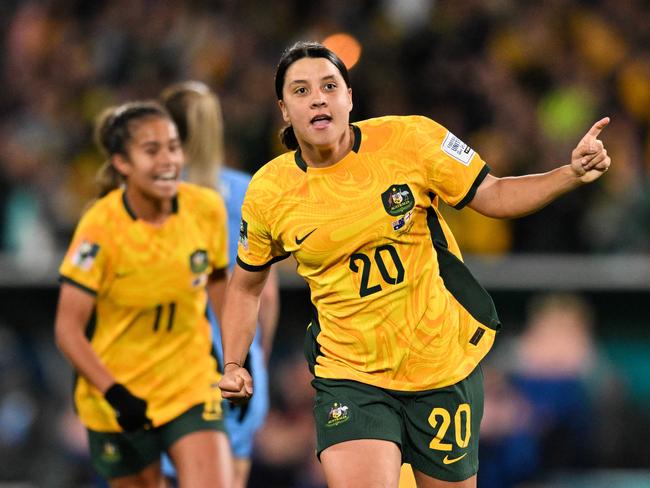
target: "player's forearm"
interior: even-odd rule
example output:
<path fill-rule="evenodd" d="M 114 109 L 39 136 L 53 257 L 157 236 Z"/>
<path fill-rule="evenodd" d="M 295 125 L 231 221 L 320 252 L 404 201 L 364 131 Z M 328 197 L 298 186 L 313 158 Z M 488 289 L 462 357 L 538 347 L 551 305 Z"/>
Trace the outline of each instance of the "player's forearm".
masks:
<path fill-rule="evenodd" d="M 232 362 L 243 365 L 249 348 L 255 335 L 256 330 L 260 297 L 269 273 L 269 268 L 259 271 L 247 271 L 236 265 L 226 291 L 226 299 L 221 326 L 222 330 L 222 337 L 225 363 Z"/>
<path fill-rule="evenodd" d="M 481 214 L 494 218 L 516 218 L 530 214 L 544 207 L 562 195 L 582 185 L 582 183 L 570 165 L 565 165 L 545 173 L 513 177 L 495 178 L 484 188 L 480 187 L 469 206 Z"/>
<path fill-rule="evenodd" d="M 279 318 L 280 304 L 279 289 L 277 272 L 272 269 L 270 273 L 260 299 L 260 304 L 258 321 L 260 325 L 262 337 L 262 344 L 265 358 L 268 362 L 270 356 L 273 342 Z"/>
<path fill-rule="evenodd" d="M 249 349 L 256 331 L 257 316 L 259 304 L 259 295 L 256 295 L 229 288 L 227 295 L 227 301 L 224 308 L 223 319 L 221 323 L 224 358 L 224 363 L 234 362 L 241 366 L 244 364 Z"/>
<path fill-rule="evenodd" d="M 208 298 L 213 311 L 218 321 L 221 322 L 225 301 L 226 288 L 227 282 L 227 272 L 224 270 L 217 270 L 210 275 L 206 289 L 207 289 Z"/>
<path fill-rule="evenodd" d="M 56 344 L 77 371 L 86 378 L 103 394 L 115 381 L 111 373 L 104 365 L 92 347 L 85 334 L 86 327 L 96 305 L 95 297 L 77 287 L 64 282 L 61 287 L 54 328 Z"/>
<path fill-rule="evenodd" d="M 82 333 L 69 332 L 65 334 L 57 334 L 56 339 L 57 345 L 61 351 L 79 374 L 83 376 L 103 394 L 116 380 L 102 363 L 88 341 Z"/>

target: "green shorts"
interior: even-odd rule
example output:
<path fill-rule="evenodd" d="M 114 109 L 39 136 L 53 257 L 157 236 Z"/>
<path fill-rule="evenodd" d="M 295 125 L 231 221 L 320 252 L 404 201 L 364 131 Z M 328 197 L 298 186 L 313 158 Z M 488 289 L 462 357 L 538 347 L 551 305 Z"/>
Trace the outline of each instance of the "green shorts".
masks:
<path fill-rule="evenodd" d="M 91 461 L 98 474 L 107 479 L 136 474 L 152 463 L 159 460 L 162 452 L 166 452 L 177 440 L 187 434 L 205 430 L 224 431 L 223 420 L 204 420 L 203 415 L 204 405 L 200 404 L 193 407 L 171 421 L 156 428 L 127 433 L 123 432 L 99 432 L 87 429 L 88 433 Z"/>
<path fill-rule="evenodd" d="M 317 435 L 317 456 L 328 447 L 341 442 L 359 439 L 380 439 L 395 442 L 401 449 L 403 462 L 411 464 L 415 470 L 444 481 L 463 481 L 478 472 L 478 441 L 480 424 L 483 414 L 483 373 L 479 365 L 467 378 L 452 386 L 417 392 L 409 392 L 389 390 L 349 380 L 315 379 L 311 382 L 317 392 L 314 410 Z"/>

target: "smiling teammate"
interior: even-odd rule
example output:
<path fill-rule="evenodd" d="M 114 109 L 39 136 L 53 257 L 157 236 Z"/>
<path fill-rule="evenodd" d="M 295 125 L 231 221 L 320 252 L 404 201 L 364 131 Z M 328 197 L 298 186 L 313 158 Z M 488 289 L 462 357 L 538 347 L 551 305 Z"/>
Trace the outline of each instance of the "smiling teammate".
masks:
<path fill-rule="evenodd" d="M 228 262 L 225 207 L 221 198 L 215 191 L 179 182 L 184 159 L 176 127 L 165 109 L 153 102 L 134 102 L 106 111 L 97 122 L 97 143 L 108 158 L 103 171 L 105 177 L 102 195 L 82 217 L 60 269 L 62 282 L 55 325 L 56 343 L 78 373 L 73 396 L 78 416 L 87 429 L 92 463 L 99 474 L 107 479 L 112 488 L 165 486 L 160 467 L 160 453 L 166 450 L 177 468 L 181 487 L 209 486 L 231 488 L 232 459 L 222 424 L 217 366 L 211 350 L 210 326 L 205 316 L 208 295 L 218 315 L 221 311 Z"/>

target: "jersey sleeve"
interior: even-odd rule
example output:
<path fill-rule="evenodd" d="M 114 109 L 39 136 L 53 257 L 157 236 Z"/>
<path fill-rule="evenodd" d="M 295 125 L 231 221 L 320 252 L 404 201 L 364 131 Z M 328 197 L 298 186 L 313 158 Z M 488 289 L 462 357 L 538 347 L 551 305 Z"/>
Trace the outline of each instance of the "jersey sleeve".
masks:
<path fill-rule="evenodd" d="M 444 127 L 432 120 L 425 117 L 417 117 L 415 137 L 421 160 L 427 170 L 427 178 L 430 189 L 446 203 L 458 209 L 463 207 L 472 200 L 478 187 L 489 172 L 489 167 L 473 149 Z"/>
<path fill-rule="evenodd" d="M 98 294 L 108 272 L 109 264 L 109 244 L 104 230 L 90 209 L 81 219 L 76 229 L 69 247 L 60 266 L 59 271 L 61 281 L 70 283 L 94 295 Z"/>
<path fill-rule="evenodd" d="M 270 225 L 264 209 L 272 208 L 274 196 L 269 192 L 264 192 L 263 181 L 258 178 L 254 178 L 248 188 L 242 208 L 242 217 L 239 230 L 238 250 L 237 263 L 243 268 L 249 271 L 259 271 L 289 256 L 273 238 Z"/>

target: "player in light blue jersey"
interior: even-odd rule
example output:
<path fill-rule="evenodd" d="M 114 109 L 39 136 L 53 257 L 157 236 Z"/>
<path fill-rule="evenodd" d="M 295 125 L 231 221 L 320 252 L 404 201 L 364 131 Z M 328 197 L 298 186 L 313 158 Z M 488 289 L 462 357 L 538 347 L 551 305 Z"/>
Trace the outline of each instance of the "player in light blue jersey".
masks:
<path fill-rule="evenodd" d="M 219 99 L 204 83 L 191 81 L 172 85 L 162 92 L 162 99 L 177 125 L 188 163 L 187 179 L 192 182 L 212 187 L 216 186 L 225 201 L 228 217 L 229 251 L 231 268 L 237 256 L 237 243 L 240 231 L 241 207 L 251 177 L 244 172 L 220 166 L 224 160 L 223 123 Z M 224 401 L 226 428 L 231 444 L 235 462 L 233 487 L 245 488 L 249 475 L 255 434 L 263 424 L 269 407 L 268 377 L 266 365 L 270 352 L 279 314 L 279 294 L 276 276 L 272 276 L 272 282 L 264 288 L 258 319 L 259 325 L 246 361 L 255 380 L 256 390 L 248 404 L 239 407 Z M 224 367 L 220 329 L 212 311 L 208 310 L 213 332 L 213 340 L 220 367 Z M 176 476 L 168 459 L 162 459 L 165 472 L 172 480 Z"/>

